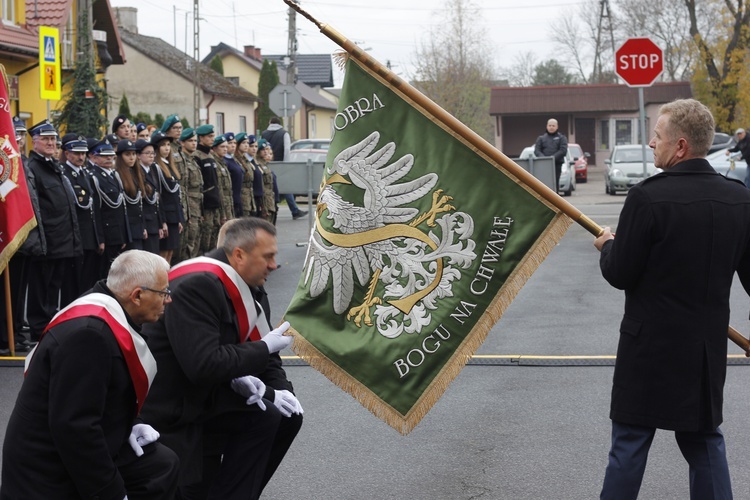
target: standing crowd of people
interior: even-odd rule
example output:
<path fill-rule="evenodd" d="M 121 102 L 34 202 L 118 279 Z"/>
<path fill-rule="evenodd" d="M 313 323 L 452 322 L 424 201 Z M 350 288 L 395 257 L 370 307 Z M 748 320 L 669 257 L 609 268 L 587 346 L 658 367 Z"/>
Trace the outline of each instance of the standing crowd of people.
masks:
<path fill-rule="evenodd" d="M 81 498 L 161 500 L 258 499 L 301 429 L 303 409 L 283 368 L 279 352 L 291 344 L 288 321 L 273 330 L 269 302 L 264 285 L 270 273 L 278 268 L 275 217 L 279 195 L 269 163 L 274 159 L 270 142 L 244 133 L 216 135 L 212 124 L 185 129 L 175 114 L 147 138 L 147 127 L 133 126 L 123 115 L 115 118 L 110 136 L 92 140 L 71 132 L 61 137 L 47 119 L 28 129 L 32 150 L 22 161 L 38 225 L 9 263 L 16 333 L 25 314 L 30 334 L 16 348 L 27 351 L 25 378 L 8 423 L 3 448 L 0 499 L 51 498 Z M 13 120 L 21 152 L 28 132 L 21 120 Z"/>
<path fill-rule="evenodd" d="M 17 116 L 13 121 L 17 140 L 38 225 L 20 250 L 9 262 L 15 351 L 28 352 L 38 341 L 42 331 L 54 314 L 106 276 L 113 260 L 125 250 L 137 249 L 159 254 L 171 265 L 201 255 L 215 248 L 219 229 L 229 219 L 246 216 L 260 217 L 274 224 L 280 197 L 274 174 L 269 165 L 274 159 L 274 149 L 288 150 L 288 135 L 276 120 L 272 122 L 273 142 L 245 133 L 216 134 L 212 124 L 186 129 L 177 114 L 169 115 L 160 129 L 131 123 L 126 116 L 118 115 L 112 123 L 112 133 L 102 138 L 87 138 L 70 131 L 61 137 L 47 119 L 29 128 Z M 0 355 L 10 353 L 5 322 L 0 327 Z M 292 215 L 296 219 L 308 213 L 298 209 L 290 194 Z M 31 138 L 31 152 L 25 156 L 27 135 Z"/>

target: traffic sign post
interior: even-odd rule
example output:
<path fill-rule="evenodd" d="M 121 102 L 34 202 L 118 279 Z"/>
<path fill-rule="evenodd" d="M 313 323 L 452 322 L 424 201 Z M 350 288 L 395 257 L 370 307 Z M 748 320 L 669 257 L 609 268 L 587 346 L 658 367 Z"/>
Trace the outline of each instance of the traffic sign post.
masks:
<path fill-rule="evenodd" d="M 631 38 L 622 44 L 615 54 L 615 70 L 617 75 L 625 81 L 629 87 L 638 87 L 640 115 L 640 123 L 643 161 L 644 179 L 647 175 L 645 115 L 644 92 L 642 88 L 651 86 L 663 71 L 663 50 L 648 38 Z"/>
<path fill-rule="evenodd" d="M 40 83 L 40 98 L 48 100 L 61 100 L 61 95 L 59 37 L 59 29 L 46 26 L 40 26 L 39 31 L 39 61 Z"/>

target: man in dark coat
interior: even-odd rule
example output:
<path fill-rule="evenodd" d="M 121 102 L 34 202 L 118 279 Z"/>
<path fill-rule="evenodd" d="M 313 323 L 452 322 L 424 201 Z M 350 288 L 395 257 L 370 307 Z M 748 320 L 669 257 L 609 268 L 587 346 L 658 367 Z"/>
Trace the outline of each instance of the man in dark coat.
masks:
<path fill-rule="evenodd" d="M 163 443 L 177 452 L 181 463 L 181 498 L 257 499 L 285 455 L 302 424 L 302 409 L 284 372 L 278 352 L 291 342 L 291 337 L 281 335 L 289 326 L 288 322 L 270 332 L 268 299 L 262 287 L 269 273 L 275 269 L 276 244 L 275 229 L 269 222 L 255 218 L 232 219 L 223 239 L 223 246 L 202 257 L 184 261 L 169 272 L 174 300 L 163 318 L 146 329 L 149 345 L 160 368 L 142 416 L 160 431 Z M 257 405 L 235 386 L 238 380 L 252 381 L 254 389 L 262 398 Z"/>
<path fill-rule="evenodd" d="M 564 162 L 568 147 L 567 137 L 558 131 L 558 122 L 554 119 L 549 119 L 546 126 L 546 133 L 539 136 L 536 141 L 534 154 L 538 157 L 554 157 L 555 161 L 555 168 L 556 182 L 555 186 L 559 189 L 559 183 L 562 170 L 562 165 Z"/>
<path fill-rule="evenodd" d="M 28 160 L 28 168 L 33 173 L 46 242 L 46 252 L 43 256 L 33 257 L 29 268 L 27 314 L 30 330 L 30 341 L 36 342 L 58 307 L 58 302 L 66 268 L 72 263 L 72 258 L 82 255 L 82 250 L 73 190 L 68 180 L 63 174 L 59 162 L 55 157 L 57 134 L 52 124 L 45 120 L 30 128 L 29 132 L 32 137 L 33 148 Z"/>
<path fill-rule="evenodd" d="M 731 148 L 726 151 L 726 156 L 733 152 L 741 152 L 741 158 L 746 161 L 750 161 L 750 139 L 747 135 L 746 131 L 742 128 L 738 128 L 735 133 L 737 137 L 737 144 Z"/>
<path fill-rule="evenodd" d="M 714 121 L 710 111 L 695 99 L 677 100 L 661 107 L 650 145 L 654 150 L 655 166 L 665 170 L 630 189 L 619 219 L 616 238 L 607 227 L 594 243 L 601 252 L 600 263 L 602 274 L 611 285 L 625 291 L 625 312 L 621 325 L 611 402 L 612 444 L 601 499 L 636 499 L 656 428 L 675 431 L 676 440 L 690 468 L 690 487 L 692 499 L 730 499 L 732 495 L 723 437 L 719 427 L 722 422 L 723 389 L 726 371 L 730 287 L 736 270 L 746 290 L 750 292 L 750 192 L 741 183 L 717 174 L 705 158 L 713 139 Z"/>
<path fill-rule="evenodd" d="M 156 442 L 159 433 L 148 425 L 136 420 L 138 408 L 142 405 L 156 370 L 155 362 L 139 332 L 141 324 L 156 321 L 169 301 L 167 263 L 161 257 L 142 251 L 133 250 L 122 254 L 113 264 L 108 278 L 54 317 L 35 350 L 27 358 L 25 378 L 8 424 L 4 441 L 0 498 L 5 499 L 147 499 L 160 500 L 173 498 L 176 491 L 178 472 L 178 459 L 172 451 Z"/>
<path fill-rule="evenodd" d="M 66 274 L 62 291 L 62 303 L 66 305 L 91 288 L 99 278 L 99 274 L 101 255 L 104 250 L 104 232 L 99 207 L 99 201 L 88 173 L 83 167 L 88 149 L 85 137 L 72 133 L 68 133 L 62 139 L 62 148 L 65 162 L 62 166 L 64 174 L 71 183 L 75 196 L 76 211 L 83 252 L 66 269 Z"/>

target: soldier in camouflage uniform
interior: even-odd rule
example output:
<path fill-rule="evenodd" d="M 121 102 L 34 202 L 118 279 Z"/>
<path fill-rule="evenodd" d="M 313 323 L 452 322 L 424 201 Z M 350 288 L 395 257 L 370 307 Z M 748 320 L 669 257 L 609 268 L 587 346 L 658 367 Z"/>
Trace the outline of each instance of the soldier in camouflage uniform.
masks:
<path fill-rule="evenodd" d="M 201 255 L 201 230 L 203 222 L 202 210 L 203 192 L 204 183 L 200 167 L 194 160 L 194 156 L 197 146 L 197 136 L 192 127 L 184 130 L 180 136 L 182 147 L 181 155 L 185 166 L 185 174 L 182 178 L 186 201 L 186 208 L 184 212 L 186 219 L 185 228 L 181 237 L 180 259 L 184 260 L 196 257 Z"/>
<path fill-rule="evenodd" d="M 250 142 L 255 143 L 255 137 L 244 133 L 240 133 L 235 136 L 237 147 L 235 154 L 235 159 L 242 168 L 244 172 L 241 194 L 243 213 L 235 216 L 248 216 L 255 215 L 256 209 L 253 196 L 254 165 L 250 162 L 252 157 L 249 154 Z"/>
<path fill-rule="evenodd" d="M 218 167 L 211 151 L 215 135 L 213 125 L 206 124 L 196 128 L 196 134 L 198 138 L 198 145 L 193 157 L 201 170 L 203 181 L 203 223 L 201 227 L 200 254 L 215 249 L 218 235 L 218 228 L 222 225 L 221 200 L 218 182 Z"/>
<path fill-rule="evenodd" d="M 212 149 L 212 155 L 217 164 L 217 173 L 220 196 L 221 204 L 222 218 L 220 226 L 228 220 L 234 217 L 233 212 L 233 208 L 232 187 L 230 174 L 228 168 L 224 162 L 223 158 L 227 151 L 227 139 L 224 134 L 215 138 Z M 214 240 L 214 247 L 217 245 Z M 218 237 L 218 227 L 216 231 Z"/>
<path fill-rule="evenodd" d="M 272 150 L 270 144 L 264 139 L 258 140 L 258 152 L 256 156 L 256 161 L 259 165 L 263 173 L 263 217 L 270 222 L 275 224 L 276 216 L 276 203 L 277 195 L 274 188 L 274 177 L 272 172 L 268 163 L 272 160 L 273 156 Z"/>

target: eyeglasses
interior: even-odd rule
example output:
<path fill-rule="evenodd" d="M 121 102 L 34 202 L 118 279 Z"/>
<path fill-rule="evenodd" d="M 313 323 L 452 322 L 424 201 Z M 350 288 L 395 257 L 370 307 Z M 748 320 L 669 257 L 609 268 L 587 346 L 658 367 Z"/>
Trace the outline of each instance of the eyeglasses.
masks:
<path fill-rule="evenodd" d="M 152 151 L 150 152 L 140 152 L 139 154 L 150 156 L 154 156 L 156 153 Z"/>
<path fill-rule="evenodd" d="M 170 289 L 168 288 L 164 290 L 158 290 L 143 286 L 140 286 L 141 290 L 148 291 L 161 295 L 164 301 L 165 300 L 170 299 L 172 293 Z"/>

